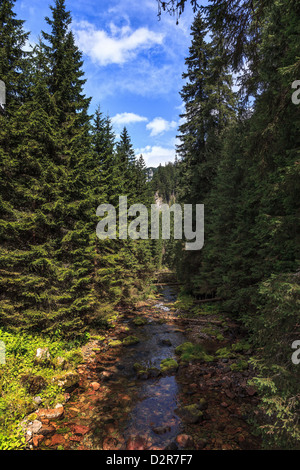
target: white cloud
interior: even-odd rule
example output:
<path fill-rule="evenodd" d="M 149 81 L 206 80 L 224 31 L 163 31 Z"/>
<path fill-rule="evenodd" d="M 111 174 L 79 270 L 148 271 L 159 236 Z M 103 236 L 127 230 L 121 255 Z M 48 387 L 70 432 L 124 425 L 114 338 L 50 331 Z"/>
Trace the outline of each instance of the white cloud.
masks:
<path fill-rule="evenodd" d="M 132 113 L 125 112 L 123 113 L 119 113 L 115 115 L 115 116 L 111 118 L 112 123 L 117 126 L 120 126 L 133 123 L 142 122 L 148 121 L 149 120 L 145 117 Z"/>
<path fill-rule="evenodd" d="M 173 121 L 168 121 L 160 117 L 157 117 L 147 124 L 146 128 L 151 131 L 150 136 L 155 136 L 163 133 L 173 129 L 177 128 L 177 122 Z"/>
<path fill-rule="evenodd" d="M 162 164 L 170 162 L 174 162 L 175 158 L 175 148 L 166 148 L 159 146 L 149 146 L 149 145 L 143 148 L 135 150 L 136 155 L 142 154 L 146 163 L 147 167 L 156 167 Z"/>
<path fill-rule="evenodd" d="M 149 49 L 155 45 L 161 45 L 164 38 L 164 34 L 151 31 L 146 27 L 140 27 L 134 31 L 128 26 L 120 28 L 110 22 L 110 34 L 103 30 L 97 30 L 94 25 L 86 21 L 81 21 L 74 28 L 79 48 L 95 62 L 102 66 L 113 64 L 122 64 L 135 58 L 138 53 L 142 50 Z"/>

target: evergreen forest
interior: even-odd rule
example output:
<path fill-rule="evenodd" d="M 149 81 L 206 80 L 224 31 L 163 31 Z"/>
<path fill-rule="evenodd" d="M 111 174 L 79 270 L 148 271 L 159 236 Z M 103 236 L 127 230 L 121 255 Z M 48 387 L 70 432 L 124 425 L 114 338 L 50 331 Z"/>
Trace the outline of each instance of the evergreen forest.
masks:
<path fill-rule="evenodd" d="M 117 137 L 110 117 L 99 107 L 91 113 L 91 97 L 85 95 L 84 62 L 72 29 L 72 18 L 64 0 L 53 0 L 38 42 L 30 52 L 25 48 L 29 34 L 15 11 L 15 0 L 0 0 L 0 79 L 5 85 L 5 102 L 0 107 L 0 357 L 5 348 L 5 361 L 0 362 L 0 450 L 37 448 L 121 450 L 162 449 L 214 449 L 300 449 L 300 334 L 299 302 L 300 284 L 299 257 L 300 173 L 300 4 L 295 0 L 211 0 L 203 3 L 199 0 L 158 0 L 158 16 L 174 16 L 174 34 L 188 7 L 194 12 L 180 95 L 183 106 L 177 133 L 176 160 L 154 168 L 150 179 L 143 155 L 136 155 L 127 127 Z M 175 216 L 171 218 L 171 239 L 165 240 L 142 235 L 141 225 L 136 238 L 124 237 L 118 223 L 114 239 L 100 239 L 96 233 L 99 205 L 109 204 L 119 211 L 119 196 L 127 196 L 128 206 L 143 204 L 149 211 L 159 201 L 167 207 L 204 204 L 204 247 L 199 251 L 185 250 L 185 241 L 174 237 Z M 137 347 L 139 360 L 132 365 L 139 381 L 173 377 L 197 390 L 182 396 L 180 418 L 187 428 L 174 439 L 171 422 L 153 426 L 147 445 L 120 428 L 109 434 L 109 425 L 126 424 L 137 398 L 130 395 L 126 373 L 126 351 Z M 163 347 L 174 345 L 174 352 L 161 357 L 160 369 L 143 361 L 143 342 L 162 333 L 149 331 L 153 321 L 162 329 L 169 320 L 158 315 L 162 304 L 178 319 L 185 339 L 179 347 L 175 339 L 164 340 Z M 81 393 L 90 404 L 95 393 L 98 398 L 97 418 L 88 414 L 86 407 L 76 422 Z M 113 360 L 117 370 L 120 359 L 125 358 L 115 381 L 107 364 Z M 176 298 L 166 300 L 165 286 L 176 288 Z M 224 370 L 234 385 L 228 385 L 218 376 Z M 109 399 L 117 401 L 113 414 L 107 404 Z M 51 412 L 63 410 L 57 421 Z M 206 376 L 209 392 L 200 383 Z M 143 434 L 137 425 L 134 436 Z M 214 385 L 211 376 L 221 381 Z M 226 397 L 217 401 L 221 391 Z M 162 439 L 170 434 L 170 442 Z"/>

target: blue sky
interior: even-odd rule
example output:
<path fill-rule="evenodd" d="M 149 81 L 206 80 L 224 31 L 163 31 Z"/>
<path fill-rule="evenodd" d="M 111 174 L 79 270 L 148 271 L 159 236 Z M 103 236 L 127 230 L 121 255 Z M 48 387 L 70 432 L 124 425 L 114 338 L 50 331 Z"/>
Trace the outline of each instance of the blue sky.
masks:
<path fill-rule="evenodd" d="M 148 166 L 157 166 L 169 161 L 174 161 L 175 153 L 176 136 L 182 110 L 182 103 L 179 93 L 183 85 L 182 74 L 185 69 L 184 61 L 191 41 L 190 30 L 194 15 L 188 6 L 177 26 L 175 18 L 165 14 L 158 21 L 156 0 L 67 0 L 66 4 L 72 15 L 73 21 L 72 27 L 78 46 L 83 53 L 85 77 L 87 81 L 85 88 L 86 95 L 92 97 L 91 114 L 99 104 L 103 113 L 111 117 L 117 137 L 126 125 L 137 155 L 143 154 Z M 44 16 L 50 16 L 49 4 L 54 2 L 39 0 L 16 0 L 16 11 L 19 18 L 26 20 L 25 29 L 31 32 L 30 41 L 35 44 L 42 29 L 47 31 L 48 27 L 44 20 Z"/>

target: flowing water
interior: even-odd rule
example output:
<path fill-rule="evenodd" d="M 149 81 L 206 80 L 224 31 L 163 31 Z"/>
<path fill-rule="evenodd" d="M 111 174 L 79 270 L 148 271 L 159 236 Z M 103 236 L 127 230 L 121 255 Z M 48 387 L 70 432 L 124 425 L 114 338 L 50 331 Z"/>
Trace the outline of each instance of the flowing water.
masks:
<path fill-rule="evenodd" d="M 54 435 L 52 440 L 45 441 L 44 447 L 56 448 L 58 442 L 68 448 L 110 450 L 175 449 L 183 437 L 176 439 L 179 434 L 192 436 L 192 448 L 225 449 L 240 449 L 259 448 L 260 444 L 243 418 L 244 406 L 252 408 L 257 406 L 257 400 L 247 385 L 249 371 L 233 373 L 226 359 L 209 363 L 203 362 L 183 366 L 166 374 L 161 372 L 161 362 L 165 359 L 176 359 L 175 348 L 187 341 L 193 341 L 193 335 L 199 340 L 199 334 L 205 349 L 213 354 L 215 349 L 221 345 L 215 340 L 203 340 L 202 330 L 191 321 L 186 328 L 186 322 L 177 321 L 173 304 L 176 299 L 176 290 L 171 286 L 163 286 L 159 300 L 145 302 L 145 306 L 124 315 L 102 343 L 98 353 L 91 360 L 87 359 L 81 370 L 81 386 L 77 388 L 67 406 L 59 434 Z M 198 404 L 204 398 L 207 403 L 204 420 L 197 425 L 190 425 L 186 416 L 181 420 L 177 410 L 189 405 Z M 140 342 L 126 346 L 122 342 L 127 336 L 136 336 Z M 135 323 L 137 316 L 148 321 L 139 327 Z M 71 429 L 73 434 L 61 435 Z M 111 344 L 112 339 L 116 341 L 115 348 Z M 203 322 L 207 325 L 207 316 Z M 96 384 L 96 390 L 91 386 Z"/>
<path fill-rule="evenodd" d="M 137 382 L 138 392 L 138 400 L 131 413 L 130 418 L 125 430 L 125 439 L 135 436 L 142 436 L 146 441 L 151 442 L 153 446 L 164 447 L 171 443 L 180 432 L 181 422 L 175 411 L 179 404 L 177 398 L 180 389 L 175 374 L 145 380 Z M 176 358 L 174 349 L 185 341 L 184 333 L 171 323 L 160 324 L 150 319 L 147 325 L 139 327 L 139 336 L 142 340 L 127 353 L 127 357 L 123 358 L 124 373 L 130 375 L 135 362 L 141 363 L 147 367 L 160 368 L 161 361 L 168 358 Z M 154 305 L 155 311 L 162 311 L 166 320 L 170 309 L 168 303 L 176 301 L 176 291 L 167 285 L 162 291 L 163 300 Z"/>

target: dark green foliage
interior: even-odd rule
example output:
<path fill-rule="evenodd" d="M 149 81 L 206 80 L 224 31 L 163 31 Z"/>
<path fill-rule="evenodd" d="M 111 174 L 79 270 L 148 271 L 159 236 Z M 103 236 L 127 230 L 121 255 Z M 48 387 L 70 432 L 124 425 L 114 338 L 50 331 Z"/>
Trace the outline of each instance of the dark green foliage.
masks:
<path fill-rule="evenodd" d="M 198 254 L 182 252 L 178 266 L 179 276 L 185 280 L 186 291 L 201 298 L 220 297 L 224 300 L 222 308 L 245 323 L 261 360 L 254 362 L 258 376 L 255 383 L 263 395 L 263 411 L 271 417 L 265 430 L 274 437 L 272 442 L 283 447 L 299 448 L 299 406 L 295 403 L 300 369 L 291 362 L 292 341 L 299 339 L 299 275 L 299 190 L 300 107 L 291 102 L 291 84 L 299 78 L 299 8 L 295 1 L 257 2 L 213 1 L 205 10 L 205 21 L 198 15 L 193 23 L 190 54 L 186 61 L 187 71 L 183 78 L 188 79 L 182 90 L 182 97 L 186 108 L 185 121 L 180 127 L 179 164 L 179 196 L 182 203 L 205 203 L 205 246 Z M 238 107 L 230 90 L 232 86 L 228 72 L 239 67 L 247 59 L 247 70 L 239 69 L 242 90 Z M 206 27 L 211 27 L 212 41 L 206 44 Z M 251 104 L 245 103 L 244 96 L 251 96 Z"/>
<path fill-rule="evenodd" d="M 90 98 L 85 97 L 81 54 L 76 45 L 70 28 L 71 18 L 63 0 L 56 0 L 51 10 L 52 16 L 46 19 L 51 32 L 42 34 L 43 40 L 27 58 L 21 51 L 28 35 L 22 32 L 22 21 L 16 20 L 12 8 L 14 2 L 4 1 L 0 3 L 0 17 L 3 27 L 0 33 L 0 42 L 6 46 L 1 49 L 0 76 L 8 85 L 8 102 L 4 113 L 0 114 L 0 176 L 1 180 L 0 199 L 0 226 L 1 248 L 0 258 L 1 324 L 8 328 L 60 334 L 74 339 L 83 335 L 88 326 L 95 321 L 104 325 L 115 304 L 141 292 L 152 263 L 152 243 L 142 240 L 98 240 L 96 233 L 96 208 L 103 203 L 110 203 L 118 207 L 118 196 L 126 193 L 128 182 L 130 203 L 148 201 L 148 188 L 145 182 L 143 161 L 136 162 L 129 135 L 125 129 L 115 152 L 115 139 L 109 118 L 103 118 L 99 108 L 92 124 L 88 111 Z M 21 73 L 26 68 L 30 74 Z"/>
<path fill-rule="evenodd" d="M 154 194 L 157 193 L 157 196 L 162 198 L 163 201 L 168 203 L 176 198 L 177 190 L 177 169 L 176 164 L 169 162 L 163 166 L 160 164 L 155 170 L 151 183 L 152 191 Z"/>
<path fill-rule="evenodd" d="M 212 207 L 208 202 L 221 160 L 223 143 L 226 129 L 235 121 L 235 96 L 231 90 L 232 80 L 222 56 L 223 48 L 213 39 L 211 43 L 206 42 L 207 25 L 198 13 L 191 28 L 192 42 L 189 56 L 186 60 L 187 72 L 182 75 L 187 81 L 181 93 L 185 106 L 185 113 L 180 116 L 185 120 L 179 128 L 179 138 L 181 142 L 178 146 L 178 154 L 181 158 L 178 167 L 179 176 L 178 195 L 180 202 L 192 204 L 204 204 L 206 209 L 205 216 L 205 237 L 209 240 Z M 189 279 L 188 291 L 202 294 L 204 287 L 199 281 L 199 267 L 203 262 L 202 252 L 184 252 L 181 264 L 177 263 L 182 277 Z M 206 285 L 204 293 L 211 294 L 215 288 L 210 289 Z"/>
<path fill-rule="evenodd" d="M 0 0 L 0 79 L 6 84 L 6 101 L 8 112 L 12 112 L 14 104 L 22 102 L 26 94 L 26 86 L 29 83 L 25 83 L 24 73 L 28 66 L 26 59 L 29 54 L 23 51 L 23 50 L 30 33 L 25 33 L 23 27 L 24 21 L 17 19 L 13 9 L 16 0 Z"/>

